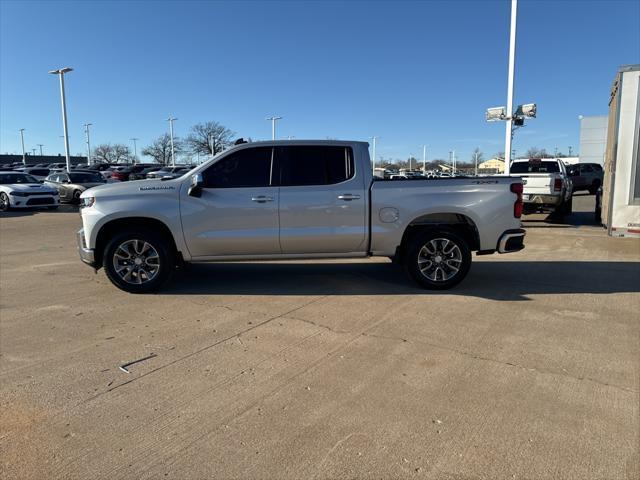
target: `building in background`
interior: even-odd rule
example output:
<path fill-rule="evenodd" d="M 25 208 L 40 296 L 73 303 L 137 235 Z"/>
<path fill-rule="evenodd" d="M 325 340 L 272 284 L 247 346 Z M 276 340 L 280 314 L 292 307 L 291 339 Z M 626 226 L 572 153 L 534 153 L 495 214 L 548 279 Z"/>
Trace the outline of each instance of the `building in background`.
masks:
<path fill-rule="evenodd" d="M 497 158 L 493 158 L 478 164 L 478 174 L 499 174 L 504 173 L 505 169 L 505 164 L 504 159 Z"/>
<path fill-rule="evenodd" d="M 61 155 L 31 155 L 27 153 L 25 158 L 27 166 L 31 166 L 39 164 L 64 163 L 66 162 L 66 158 Z M 21 154 L 0 154 L 0 167 L 3 165 L 10 165 L 13 163 L 22 163 L 23 158 Z M 87 156 L 70 156 L 71 165 L 83 164 L 87 163 Z"/>
<path fill-rule="evenodd" d="M 579 163 L 597 163 L 603 166 L 607 135 L 608 116 L 584 116 L 580 115 L 580 136 L 579 159 Z"/>

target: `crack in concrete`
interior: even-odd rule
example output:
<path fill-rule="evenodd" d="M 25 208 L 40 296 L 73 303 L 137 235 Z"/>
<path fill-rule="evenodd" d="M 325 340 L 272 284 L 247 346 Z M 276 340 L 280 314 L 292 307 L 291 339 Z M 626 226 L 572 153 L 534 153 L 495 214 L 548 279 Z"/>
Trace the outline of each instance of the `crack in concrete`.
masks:
<path fill-rule="evenodd" d="M 640 392 L 632 388 L 614 384 L 607 383 L 590 377 L 582 377 L 573 375 L 566 373 L 549 370 L 542 370 L 537 368 L 529 367 L 519 364 L 499 360 L 492 358 L 479 355 L 472 352 L 445 346 L 420 340 L 411 341 L 405 338 L 373 334 L 361 333 L 364 336 L 388 340 L 423 344 L 435 348 L 455 353 L 475 359 L 518 368 L 543 374 L 557 375 L 570 378 L 581 381 L 588 381 L 599 385 L 613 388 L 630 393 L 638 394 Z"/>

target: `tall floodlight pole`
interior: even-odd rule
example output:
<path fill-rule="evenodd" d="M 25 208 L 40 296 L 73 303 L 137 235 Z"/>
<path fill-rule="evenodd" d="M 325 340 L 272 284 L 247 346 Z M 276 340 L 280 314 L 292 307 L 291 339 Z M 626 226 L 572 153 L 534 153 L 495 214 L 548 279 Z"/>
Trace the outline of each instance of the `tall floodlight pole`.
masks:
<path fill-rule="evenodd" d="M 71 166 L 70 161 L 68 132 L 67 123 L 66 100 L 65 96 L 64 79 L 64 74 L 73 71 L 73 69 L 69 67 L 67 67 L 56 70 L 49 71 L 50 74 L 55 74 L 59 76 L 61 97 L 61 103 L 63 122 L 63 128 L 65 148 L 66 166 L 67 173 L 69 172 Z"/>
<path fill-rule="evenodd" d="M 510 171 L 512 135 L 513 117 L 513 102 L 514 82 L 515 60 L 516 33 L 517 15 L 517 0 L 511 0 L 511 12 L 510 35 L 509 61 L 508 74 L 508 88 L 507 97 L 505 143 L 505 175 L 509 175 Z"/>
<path fill-rule="evenodd" d="M 174 144 L 173 123 L 173 122 L 178 119 L 171 116 L 166 120 L 169 122 L 170 132 L 171 155 L 172 162 L 172 166 L 175 167 L 175 159 Z"/>
<path fill-rule="evenodd" d="M 423 145 L 423 175 L 426 171 L 426 153 L 427 145 Z"/>
<path fill-rule="evenodd" d="M 376 136 L 373 136 L 369 138 L 373 139 L 372 140 L 372 171 L 375 172 L 376 151 L 377 139 L 380 137 Z"/>
<path fill-rule="evenodd" d="M 478 153 L 476 150 L 475 155 L 475 175 L 477 178 L 478 174 Z"/>
<path fill-rule="evenodd" d="M 272 140 L 275 140 L 276 128 L 276 121 L 281 119 L 284 117 L 276 116 L 272 116 L 265 119 L 272 122 Z"/>
<path fill-rule="evenodd" d="M 455 177 L 456 171 L 456 157 L 455 150 L 453 150 L 452 153 L 452 159 L 453 173 Z"/>
<path fill-rule="evenodd" d="M 90 165 L 92 164 L 91 159 L 90 137 L 89 127 L 93 125 L 90 123 L 86 123 L 88 124 L 84 124 L 87 149 L 87 164 Z"/>
<path fill-rule="evenodd" d="M 134 148 L 134 158 L 133 163 L 135 164 L 137 157 L 137 143 L 136 143 L 139 138 L 131 138 L 132 142 L 133 140 Z"/>
<path fill-rule="evenodd" d="M 26 130 L 23 128 L 19 129 L 21 137 L 22 149 L 23 165 L 26 165 L 26 156 L 24 144 L 24 137 L 23 132 Z"/>
<path fill-rule="evenodd" d="M 44 144 L 36 144 L 39 146 L 40 152 L 40 156 L 43 156 L 43 151 L 42 146 L 43 148 Z"/>

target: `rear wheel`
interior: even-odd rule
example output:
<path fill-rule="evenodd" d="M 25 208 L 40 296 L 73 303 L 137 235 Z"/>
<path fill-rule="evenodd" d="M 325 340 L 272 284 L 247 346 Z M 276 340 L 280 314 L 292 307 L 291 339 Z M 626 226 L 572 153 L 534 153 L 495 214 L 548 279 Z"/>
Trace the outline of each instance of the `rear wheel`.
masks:
<path fill-rule="evenodd" d="M 127 230 L 113 237 L 108 243 L 104 251 L 103 260 L 103 265 L 106 275 L 113 284 L 122 290 L 132 293 L 146 293 L 158 290 L 171 276 L 175 267 L 175 259 L 170 243 L 166 238 L 151 231 L 139 229 L 141 230 Z"/>
<path fill-rule="evenodd" d="M 588 190 L 591 195 L 595 195 L 600 185 L 600 180 L 594 180 L 594 181 Z"/>
<path fill-rule="evenodd" d="M 77 204 L 80 203 L 80 199 L 82 192 L 79 190 L 74 190 L 72 195 L 72 199 L 73 203 Z"/>
<path fill-rule="evenodd" d="M 441 290 L 448 289 L 456 285 L 466 277 L 471 265 L 471 253 L 469 247 L 464 239 L 452 231 L 448 230 L 427 230 L 414 236 L 409 242 L 405 257 L 405 267 L 410 276 L 423 287 L 429 289 Z"/>
<path fill-rule="evenodd" d="M 568 201 L 565 201 L 562 206 L 562 213 L 565 215 L 571 215 L 572 213 L 572 206 L 573 196 L 571 196 Z"/>

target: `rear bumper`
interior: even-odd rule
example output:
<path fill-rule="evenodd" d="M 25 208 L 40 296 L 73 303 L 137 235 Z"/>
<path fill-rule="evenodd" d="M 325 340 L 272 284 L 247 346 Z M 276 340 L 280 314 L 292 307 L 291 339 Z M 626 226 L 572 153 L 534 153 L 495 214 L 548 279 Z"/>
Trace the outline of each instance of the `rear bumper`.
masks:
<path fill-rule="evenodd" d="M 558 195 L 529 194 L 528 194 L 526 192 L 523 196 L 524 207 L 528 207 L 553 206 L 559 206 L 562 202 L 562 195 L 558 194 Z"/>
<path fill-rule="evenodd" d="M 81 260 L 85 263 L 95 268 L 95 258 L 93 249 L 86 248 L 85 234 L 84 236 L 84 229 L 81 229 L 77 232 L 76 237 L 78 248 L 78 252 Z"/>
<path fill-rule="evenodd" d="M 508 230 L 503 233 L 498 242 L 497 251 L 500 253 L 510 253 L 519 251 L 525 248 L 524 243 L 524 238 L 526 234 L 525 229 L 514 229 L 512 230 Z"/>

